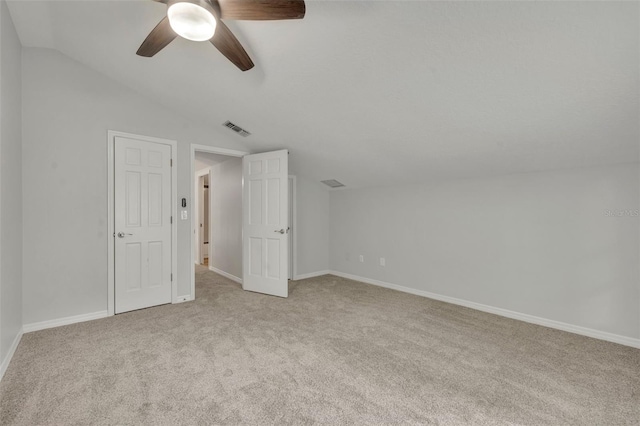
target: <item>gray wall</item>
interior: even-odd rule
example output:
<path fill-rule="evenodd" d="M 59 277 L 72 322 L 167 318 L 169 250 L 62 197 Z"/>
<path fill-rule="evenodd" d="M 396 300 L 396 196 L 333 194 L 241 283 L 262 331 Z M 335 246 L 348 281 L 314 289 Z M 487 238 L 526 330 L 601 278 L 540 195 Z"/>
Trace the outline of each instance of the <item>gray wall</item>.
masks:
<path fill-rule="evenodd" d="M 298 173 L 296 193 L 297 203 L 297 233 L 296 237 L 297 247 L 297 275 L 329 270 L 329 192 L 325 185 L 308 179 Z"/>
<path fill-rule="evenodd" d="M 6 5 L 4 1 L 0 1 L 0 174 L 0 363 L 4 362 L 9 349 L 22 327 L 22 205 L 21 114 L 22 110 L 21 91 L 21 47 Z"/>
<path fill-rule="evenodd" d="M 409 186 L 331 192 L 331 265 L 333 270 L 421 290 L 633 338 L 640 337 L 639 217 L 639 168 L 637 164 L 527 174 Z M 386 257 L 386 267 L 379 266 L 379 257 Z M 365 262 L 359 263 L 359 254 L 364 254 Z M 619 211 L 631 210 L 631 216 Z"/>
<path fill-rule="evenodd" d="M 217 129 L 195 125 L 188 120 L 152 102 L 123 86 L 53 50 L 25 48 L 23 52 L 23 133 L 24 241 L 29 241 L 29 264 L 24 267 L 24 324 L 107 310 L 107 129 L 177 140 L 178 198 L 186 197 L 191 208 L 190 143 L 247 150 L 232 140 L 236 136 L 222 134 Z M 178 296 L 190 294 L 190 241 L 191 215 L 187 221 L 178 220 Z"/>
<path fill-rule="evenodd" d="M 209 261 L 209 265 L 239 278 L 242 278 L 242 158 L 232 158 L 221 163 L 216 164 L 211 167 L 211 178 L 209 188 L 209 195 L 211 199 L 211 214 L 210 219 L 211 235 L 210 248 L 212 255 Z"/>

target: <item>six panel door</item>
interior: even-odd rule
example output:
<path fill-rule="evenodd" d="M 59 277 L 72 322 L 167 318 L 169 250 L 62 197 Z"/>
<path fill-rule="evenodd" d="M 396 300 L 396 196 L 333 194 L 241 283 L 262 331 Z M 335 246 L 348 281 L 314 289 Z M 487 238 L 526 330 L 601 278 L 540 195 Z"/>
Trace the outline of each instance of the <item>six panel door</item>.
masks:
<path fill-rule="evenodd" d="M 150 142 L 121 137 L 116 137 L 114 158 L 115 256 L 115 314 L 162 304 L 171 303 L 172 296 L 171 245 L 171 197 L 172 149 L 170 145 Z"/>
<path fill-rule="evenodd" d="M 283 297 L 288 297 L 288 150 L 243 156 L 243 289 Z"/>

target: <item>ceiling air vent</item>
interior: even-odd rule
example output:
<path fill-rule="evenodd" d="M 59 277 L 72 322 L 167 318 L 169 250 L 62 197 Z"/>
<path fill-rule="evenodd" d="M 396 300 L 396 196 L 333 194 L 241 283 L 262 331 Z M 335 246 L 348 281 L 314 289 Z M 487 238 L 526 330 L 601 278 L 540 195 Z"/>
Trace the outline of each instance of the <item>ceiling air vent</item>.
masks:
<path fill-rule="evenodd" d="M 223 125 L 244 137 L 251 135 L 251 133 L 233 123 L 229 121 L 226 121 Z"/>
<path fill-rule="evenodd" d="M 328 186 L 332 188 L 335 188 L 344 187 L 345 185 L 338 181 L 334 179 L 330 179 L 332 180 L 326 180 L 320 181 L 323 183 Z"/>

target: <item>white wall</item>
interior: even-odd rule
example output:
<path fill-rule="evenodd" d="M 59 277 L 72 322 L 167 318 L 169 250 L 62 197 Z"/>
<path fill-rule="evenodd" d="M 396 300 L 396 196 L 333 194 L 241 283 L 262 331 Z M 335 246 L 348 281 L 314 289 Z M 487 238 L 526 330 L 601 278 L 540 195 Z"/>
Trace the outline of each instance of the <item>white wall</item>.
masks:
<path fill-rule="evenodd" d="M 29 243 L 29 261 L 24 268 L 24 324 L 107 310 L 107 142 L 107 129 L 177 140 L 178 200 L 186 197 L 191 208 L 190 143 L 247 150 L 217 129 L 197 125 L 171 111 L 152 102 L 123 86 L 53 50 L 28 48 L 23 50 L 23 176 L 24 241 Z M 187 221 L 178 220 L 178 295 L 188 295 L 190 291 L 190 246 L 191 214 Z"/>
<path fill-rule="evenodd" d="M 331 193 L 331 268 L 337 271 L 451 297 L 632 338 L 640 337 L 639 210 L 639 168 L 636 164 L 529 174 L 518 174 L 485 179 L 453 181 L 412 186 L 336 191 Z M 386 267 L 378 266 L 379 257 L 386 257 Z M 631 209 L 631 215 L 608 216 Z M 364 264 L 357 261 L 360 254 L 365 256 Z"/>
<path fill-rule="evenodd" d="M 211 166 L 211 177 L 209 185 L 209 195 L 211 199 L 211 215 L 209 220 L 211 231 L 210 245 L 211 257 L 208 265 L 239 278 L 242 278 L 242 158 L 232 158 L 226 161 Z"/>
<path fill-rule="evenodd" d="M 0 2 L 0 174 L 0 345 L 0 378 L 6 365 L 7 356 L 22 328 L 22 204 L 21 115 L 22 111 L 21 90 L 21 46 L 4 0 Z"/>
<path fill-rule="evenodd" d="M 297 265 L 296 276 L 329 270 L 329 192 L 324 184 L 310 180 L 297 173 L 296 194 L 297 199 L 296 218 Z"/>

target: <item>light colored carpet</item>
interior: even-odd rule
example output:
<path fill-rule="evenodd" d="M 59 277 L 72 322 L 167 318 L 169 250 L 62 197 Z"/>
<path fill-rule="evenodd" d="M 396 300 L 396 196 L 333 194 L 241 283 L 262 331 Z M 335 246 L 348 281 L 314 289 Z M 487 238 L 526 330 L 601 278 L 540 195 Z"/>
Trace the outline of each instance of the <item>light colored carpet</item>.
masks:
<path fill-rule="evenodd" d="M 638 425 L 640 417 L 640 350 L 578 336 L 328 275 L 291 284 L 289 300 L 243 292 L 237 284 L 198 266 L 197 301 L 142 310 L 105 319 L 25 334 L 0 386 L 0 421 L 1 425 L 150 424 L 415 424 Z"/>

